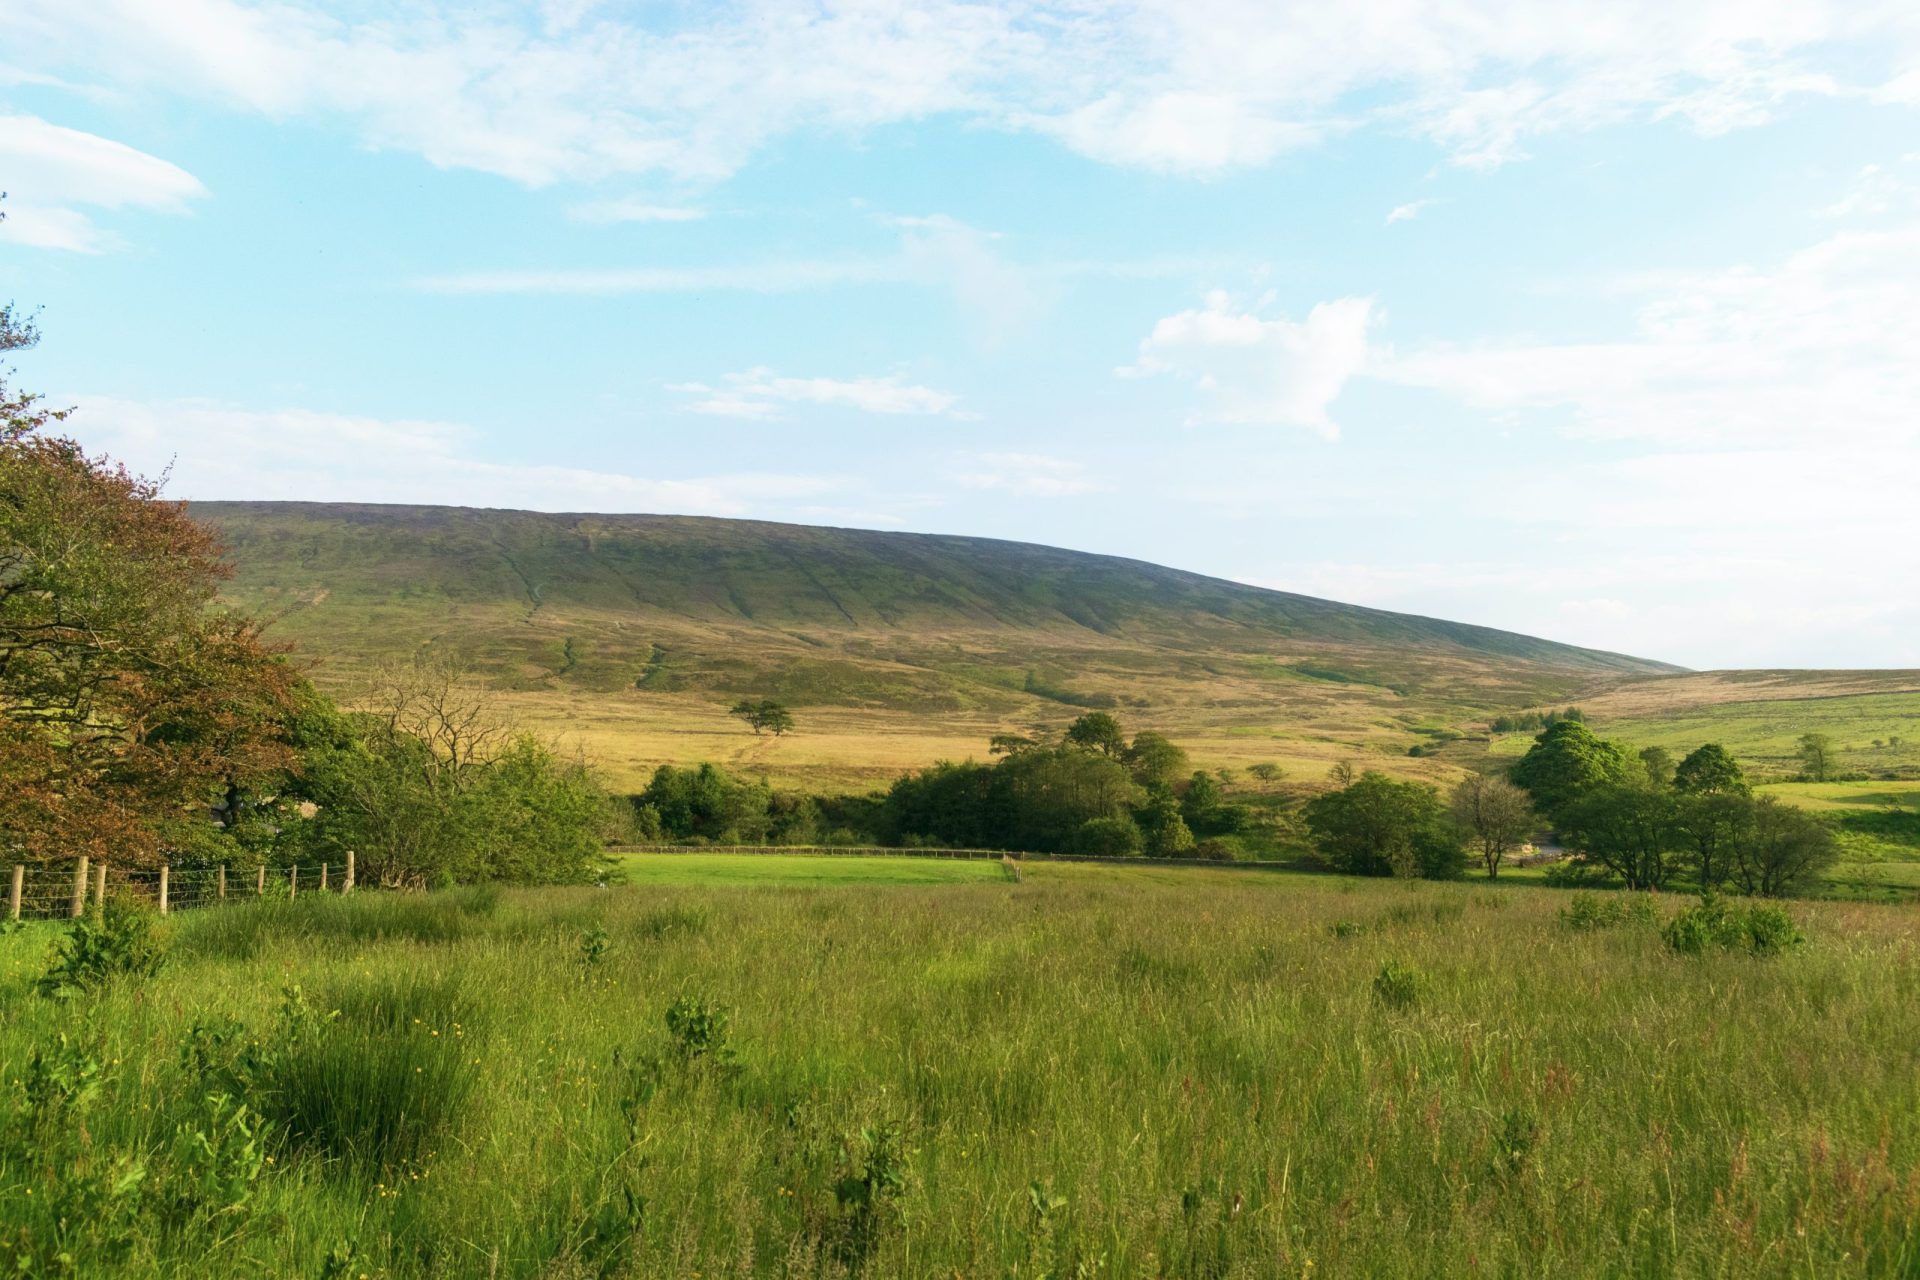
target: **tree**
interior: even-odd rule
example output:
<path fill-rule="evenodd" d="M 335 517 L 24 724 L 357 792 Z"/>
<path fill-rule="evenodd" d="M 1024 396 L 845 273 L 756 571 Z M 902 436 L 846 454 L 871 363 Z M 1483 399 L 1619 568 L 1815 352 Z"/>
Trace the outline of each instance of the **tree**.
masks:
<path fill-rule="evenodd" d="M 1509 778 L 1530 793 L 1535 807 L 1557 824 L 1567 809 L 1589 791 L 1604 784 L 1627 782 L 1633 774 L 1626 751 L 1615 743 L 1597 738 L 1582 720 L 1563 718 L 1536 737 L 1533 746 L 1513 768 Z"/>
<path fill-rule="evenodd" d="M 1829 779 L 1833 771 L 1833 742 L 1829 736 L 1818 732 L 1810 732 L 1801 736 L 1798 742 L 1798 752 L 1802 767 L 1803 776 L 1810 781 L 1823 782 Z"/>
<path fill-rule="evenodd" d="M 1278 764 L 1270 762 L 1262 762 L 1249 766 L 1249 773 L 1264 784 L 1272 784 L 1284 776 L 1284 771 Z"/>
<path fill-rule="evenodd" d="M 1136 782 L 1147 788 L 1171 788 L 1190 768 L 1187 752 L 1158 732 L 1143 731 L 1135 735 L 1126 750 L 1124 758 Z"/>
<path fill-rule="evenodd" d="M 1178 801 L 1170 792 L 1161 792 L 1150 798 L 1141 817 L 1140 823 L 1144 836 L 1144 850 L 1149 857 L 1173 857 L 1185 855 L 1193 849 L 1195 841 L 1183 818 Z"/>
<path fill-rule="evenodd" d="M 1117 719 L 1104 711 L 1094 711 L 1080 716 L 1068 728 L 1064 737 L 1067 743 L 1089 751 L 1094 751 L 1114 760 L 1125 756 L 1127 746 L 1123 730 Z"/>
<path fill-rule="evenodd" d="M 1490 879 L 1496 878 L 1501 862 L 1507 854 L 1528 841 L 1539 823 L 1525 791 L 1505 779 L 1489 775 L 1473 774 L 1464 779 L 1451 793 L 1449 807 L 1453 818 L 1480 859 Z"/>
<path fill-rule="evenodd" d="M 1225 802 L 1223 789 L 1213 776 L 1203 771 L 1196 771 L 1189 780 L 1181 798 L 1182 816 L 1188 827 L 1195 832 L 1211 832 L 1215 824 L 1215 816 Z"/>
<path fill-rule="evenodd" d="M 1630 890 L 1659 889 L 1666 885 L 1674 868 L 1672 855 L 1679 841 L 1675 800 L 1670 794 L 1630 783 L 1604 782 L 1583 792 L 1564 808 L 1560 823 L 1562 833 L 1581 857 L 1618 875 Z"/>
<path fill-rule="evenodd" d="M 1343 789 L 1318 796 L 1305 807 L 1305 819 L 1322 856 L 1339 871 L 1359 875 L 1418 875 L 1436 879 L 1457 877 L 1465 859 L 1458 835 L 1447 821 L 1436 789 L 1427 784 L 1397 781 L 1369 770 Z"/>
<path fill-rule="evenodd" d="M 1708 791 L 1678 791 L 1675 806 L 1675 829 L 1688 851 L 1697 883 L 1702 892 L 1713 892 L 1729 879 L 1739 849 L 1751 838 L 1753 802 L 1745 791 L 1728 788 Z"/>
<path fill-rule="evenodd" d="M 992 736 L 989 741 L 989 754 L 995 756 L 1010 755 L 1044 746 L 1044 742 L 1037 736 L 1014 733 L 999 733 Z"/>
<path fill-rule="evenodd" d="M 218 588 L 229 573 L 217 535 L 188 516 L 184 504 L 162 500 L 159 486 L 55 433 L 65 416 L 0 378 L 0 835 L 15 857 L 109 856 L 122 863 L 157 859 L 164 848 L 207 848 L 221 839 L 212 814 L 230 795 L 275 778 L 293 761 L 285 729 L 296 679 L 279 652 L 262 640 L 258 624 L 218 606 Z M 33 346 L 38 332 L 10 306 L 0 309 L 0 353 Z"/>
<path fill-rule="evenodd" d="M 1746 894 L 1774 897 L 1787 896 L 1812 890 L 1839 855 L 1832 831 L 1809 813 L 1766 796 L 1751 802 L 1751 821 L 1733 855 L 1732 878 Z"/>
<path fill-rule="evenodd" d="M 744 720 L 753 730 L 757 736 L 769 732 L 778 737 L 793 729 L 794 719 L 790 711 L 780 702 L 769 699 L 756 701 L 742 699 L 731 708 L 730 714 Z"/>
<path fill-rule="evenodd" d="M 1726 792 L 1746 794 L 1750 789 L 1742 769 L 1727 750 L 1719 743 L 1707 743 L 1697 748 L 1681 761 L 1674 773 L 1674 787 L 1676 791 L 1690 795 L 1706 795 Z"/>
<path fill-rule="evenodd" d="M 1660 746 L 1650 746 L 1637 753 L 1640 764 L 1649 784 L 1661 790 L 1671 787 L 1675 779 L 1676 767 L 1670 752 Z"/>
<path fill-rule="evenodd" d="M 294 729 L 302 760 L 287 796 L 309 802 L 313 816 L 287 825 L 281 842 L 289 855 L 339 861 L 347 850 L 356 851 L 361 879 L 387 887 L 420 887 L 444 881 L 578 882 L 601 868 L 601 835 L 610 804 L 582 763 L 564 759 L 545 743 L 512 727 L 485 692 L 450 665 L 428 661 L 382 669 L 362 697 L 365 711 L 344 714 L 319 699 L 306 703 Z"/>

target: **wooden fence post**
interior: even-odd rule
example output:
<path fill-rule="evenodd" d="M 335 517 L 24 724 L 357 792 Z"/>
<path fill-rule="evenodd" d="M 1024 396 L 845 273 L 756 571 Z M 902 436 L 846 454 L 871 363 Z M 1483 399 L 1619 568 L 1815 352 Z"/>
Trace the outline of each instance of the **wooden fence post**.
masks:
<path fill-rule="evenodd" d="M 346 864 L 342 889 L 342 893 L 349 893 L 354 889 L 356 868 L 354 851 L 350 850 L 346 852 Z"/>
<path fill-rule="evenodd" d="M 169 908 L 169 864 L 162 864 L 159 869 L 158 896 L 159 910 L 162 915 L 168 914 Z"/>
<path fill-rule="evenodd" d="M 9 901 L 9 917 L 18 921 L 21 917 L 25 870 L 25 865 L 16 864 L 13 868 Z"/>
<path fill-rule="evenodd" d="M 96 908 L 104 909 L 104 903 L 108 869 L 107 864 L 101 863 L 95 868 L 94 899 Z"/>
<path fill-rule="evenodd" d="M 319 890 L 324 893 L 328 887 L 328 864 L 322 862 L 320 870 Z"/>
<path fill-rule="evenodd" d="M 257 870 L 257 896 L 264 897 L 266 878 L 266 869 L 264 863 Z"/>
<path fill-rule="evenodd" d="M 71 917 L 78 918 L 84 914 L 87 888 L 88 856 L 80 855 L 77 861 L 71 907 Z"/>
<path fill-rule="evenodd" d="M 227 876 L 227 868 L 225 864 L 221 864 L 218 869 L 217 876 L 217 899 L 222 901 L 226 898 Z"/>
<path fill-rule="evenodd" d="M 290 899 L 297 896 L 297 886 L 298 868 L 296 864 L 289 867 L 289 895 Z"/>

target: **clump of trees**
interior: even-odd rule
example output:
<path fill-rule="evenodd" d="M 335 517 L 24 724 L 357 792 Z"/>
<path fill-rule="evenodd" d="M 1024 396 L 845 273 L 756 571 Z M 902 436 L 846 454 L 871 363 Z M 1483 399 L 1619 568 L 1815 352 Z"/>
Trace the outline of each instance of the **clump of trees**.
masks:
<path fill-rule="evenodd" d="M 1375 771 L 1366 771 L 1333 791 L 1317 796 L 1305 806 L 1305 820 L 1323 859 L 1338 872 L 1359 875 L 1395 875 L 1408 878 L 1450 879 L 1462 874 L 1466 855 L 1459 828 L 1451 821 L 1437 789 L 1429 784 L 1394 779 Z"/>
<path fill-rule="evenodd" d="M 491 718 L 485 699 L 460 683 L 413 671 L 371 692 L 363 712 L 342 712 L 309 685 L 254 620 L 223 606 L 218 593 L 229 572 L 218 537 L 153 482 L 87 450 L 59 430 L 67 415 L 0 378 L 0 840 L 13 860 L 44 861 L 83 855 L 125 863 L 343 859 L 353 849 L 368 883 L 419 884 L 442 879 L 577 879 L 595 869 L 605 805 L 584 768 Z M 0 353 L 24 350 L 39 339 L 30 320 L 0 307 Z"/>
<path fill-rule="evenodd" d="M 1511 772 L 1512 781 L 1524 788 L 1581 862 L 1613 876 L 1630 889 L 1664 889 L 1686 881 L 1702 892 L 1731 891 L 1763 896 L 1784 896 L 1811 890 L 1838 855 L 1832 831 L 1812 815 L 1770 797 L 1756 797 L 1737 761 L 1719 744 L 1704 744 L 1674 765 L 1665 751 L 1651 750 L 1634 755 L 1616 743 L 1597 738 L 1583 723 L 1564 721 L 1543 732 Z"/>
<path fill-rule="evenodd" d="M 770 733 L 777 737 L 782 736 L 794 728 L 794 716 L 784 704 L 772 699 L 752 700 L 742 699 L 730 709 L 730 714 L 743 720 L 758 735 Z"/>
<path fill-rule="evenodd" d="M 1511 733 L 1550 729 L 1563 721 L 1584 722 L 1586 714 L 1578 707 L 1571 706 L 1561 710 L 1551 710 L 1503 715 L 1493 718 L 1488 725 L 1492 733 Z"/>

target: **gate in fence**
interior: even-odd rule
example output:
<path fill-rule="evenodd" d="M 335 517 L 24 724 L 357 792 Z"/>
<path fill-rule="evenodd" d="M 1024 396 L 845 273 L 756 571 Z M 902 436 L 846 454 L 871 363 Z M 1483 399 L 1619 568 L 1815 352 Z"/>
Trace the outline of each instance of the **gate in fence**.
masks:
<path fill-rule="evenodd" d="M 231 869 L 227 866 L 176 868 L 168 864 L 144 867 L 121 867 L 81 856 L 72 864 L 16 864 L 11 871 L 7 917 L 13 920 L 79 917 L 92 905 L 98 908 L 110 893 L 131 895 L 152 902 L 162 914 L 248 897 L 265 897 L 270 888 L 284 884 L 289 896 L 311 891 L 347 893 L 355 887 L 355 855 L 348 851 L 344 867 L 301 865 Z"/>

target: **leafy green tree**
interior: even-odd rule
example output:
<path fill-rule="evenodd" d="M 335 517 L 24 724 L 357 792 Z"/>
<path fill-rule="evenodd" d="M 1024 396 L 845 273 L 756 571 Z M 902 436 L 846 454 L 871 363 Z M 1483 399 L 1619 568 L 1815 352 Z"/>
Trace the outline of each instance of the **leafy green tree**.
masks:
<path fill-rule="evenodd" d="M 1680 843 L 1675 798 L 1669 793 L 1626 782 L 1603 782 L 1586 790 L 1564 807 L 1559 821 L 1562 834 L 1584 860 L 1617 874 L 1630 890 L 1665 888 L 1677 864 L 1674 854 Z"/>
<path fill-rule="evenodd" d="M 1509 778 L 1529 793 L 1536 808 L 1557 824 L 1570 807 L 1595 787 L 1628 782 L 1634 773 L 1625 750 L 1615 743 L 1597 738 L 1582 720 L 1563 718 L 1536 737 L 1533 747 L 1513 767 Z"/>
<path fill-rule="evenodd" d="M 1733 855 L 1732 880 L 1747 894 L 1776 897 L 1807 893 L 1817 888 L 1824 874 L 1839 856 L 1832 830 L 1812 815 L 1769 796 L 1751 801 L 1751 821 Z"/>
<path fill-rule="evenodd" d="M 1146 788 L 1172 788 L 1190 768 L 1187 752 L 1160 733 L 1148 730 L 1136 734 L 1126 750 L 1124 758 L 1136 782 Z"/>
<path fill-rule="evenodd" d="M 1182 815 L 1178 800 L 1169 792 L 1160 792 L 1150 798 L 1139 821 L 1143 831 L 1145 852 L 1151 857 L 1177 857 L 1189 854 L 1195 846 L 1195 840 Z"/>
<path fill-rule="evenodd" d="M 1399 781 L 1370 770 L 1344 788 L 1318 796 L 1305 806 L 1305 820 L 1321 854 L 1336 870 L 1355 875 L 1418 875 L 1435 879 L 1456 878 L 1463 868 L 1465 855 L 1458 835 L 1449 822 L 1436 789 L 1428 784 Z"/>
<path fill-rule="evenodd" d="M 1180 798 L 1182 815 L 1188 827 L 1195 832 L 1211 832 L 1215 825 L 1216 815 L 1225 802 L 1225 794 L 1219 782 L 1211 775 L 1203 771 L 1197 771 L 1191 776 Z"/>
<path fill-rule="evenodd" d="M 1000 733 L 992 735 L 989 742 L 989 754 L 995 756 L 1011 755 L 1045 746 L 1044 742 L 1037 736 L 1017 733 Z"/>
<path fill-rule="evenodd" d="M 1070 725 L 1065 734 L 1066 742 L 1081 749 L 1097 752 L 1111 759 L 1123 759 L 1128 749 L 1123 729 L 1115 717 L 1105 711 L 1094 711 L 1081 716 Z"/>
<path fill-rule="evenodd" d="M 1539 823 L 1527 793 L 1504 778 L 1473 773 L 1456 786 L 1449 798 L 1449 808 L 1453 818 L 1484 867 L 1489 879 L 1494 879 L 1505 856 L 1528 841 Z"/>
<path fill-rule="evenodd" d="M 1649 784 L 1658 789 L 1663 790 L 1673 786 L 1677 768 L 1670 752 L 1659 746 L 1649 746 L 1638 753 L 1639 762 Z"/>
<path fill-rule="evenodd" d="M 1798 742 L 1798 752 L 1803 775 L 1808 781 L 1821 782 L 1829 780 L 1834 770 L 1834 747 L 1832 739 L 1828 735 L 1816 732 L 1810 732 L 1801 736 Z"/>
<path fill-rule="evenodd" d="M 1259 781 L 1266 784 L 1272 784 L 1284 776 L 1284 771 L 1278 764 L 1271 762 L 1261 762 L 1250 766 L 1248 772 Z"/>
<path fill-rule="evenodd" d="M 1697 884 L 1703 893 L 1715 891 L 1730 878 L 1739 849 L 1751 840 L 1754 802 L 1744 789 L 1728 788 L 1705 791 L 1678 791 L 1674 811 L 1675 830 L 1688 855 Z"/>
<path fill-rule="evenodd" d="M 1675 770 L 1674 789 L 1687 795 L 1706 795 L 1722 793 L 1746 794 L 1750 789 L 1741 767 L 1720 743 L 1707 743 L 1697 748 L 1682 760 Z"/>

